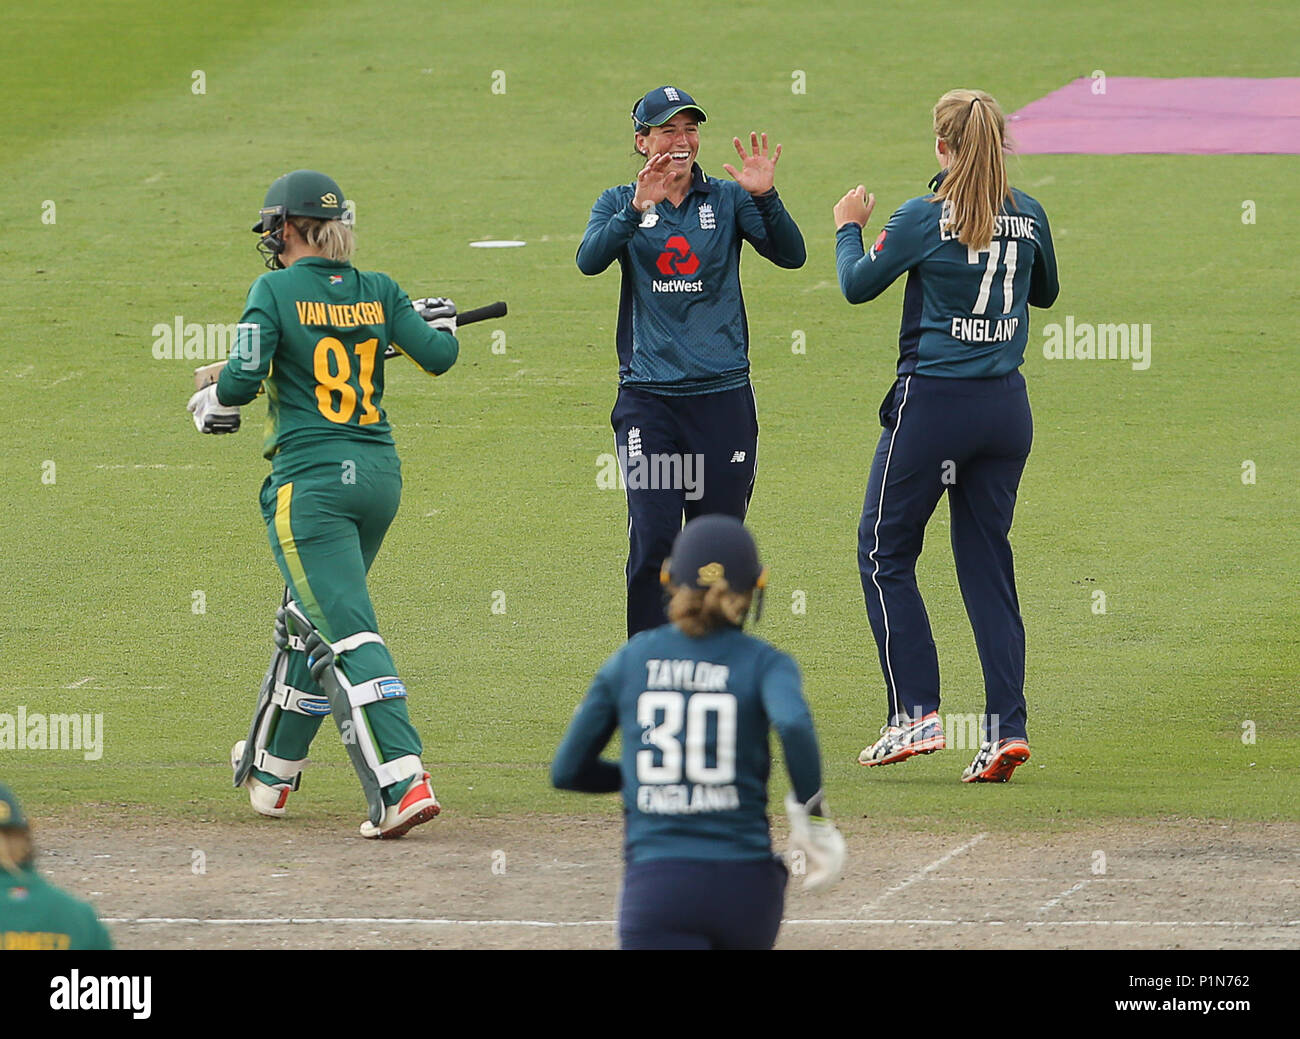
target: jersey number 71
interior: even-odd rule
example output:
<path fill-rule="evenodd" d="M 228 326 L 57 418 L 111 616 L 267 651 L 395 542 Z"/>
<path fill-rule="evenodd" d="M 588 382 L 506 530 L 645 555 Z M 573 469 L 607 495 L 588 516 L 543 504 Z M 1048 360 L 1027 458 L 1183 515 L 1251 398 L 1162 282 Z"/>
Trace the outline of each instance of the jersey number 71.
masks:
<path fill-rule="evenodd" d="M 1003 243 L 994 239 L 990 245 L 986 267 L 975 303 L 971 310 L 972 314 L 981 315 L 986 312 L 993 280 L 998 267 Z M 1017 241 L 1012 240 L 1005 242 L 1005 273 L 1003 281 L 1003 314 L 1010 313 L 1013 303 L 1014 276 L 1016 271 L 1018 247 Z M 968 264 L 978 264 L 981 253 L 968 246 Z"/>

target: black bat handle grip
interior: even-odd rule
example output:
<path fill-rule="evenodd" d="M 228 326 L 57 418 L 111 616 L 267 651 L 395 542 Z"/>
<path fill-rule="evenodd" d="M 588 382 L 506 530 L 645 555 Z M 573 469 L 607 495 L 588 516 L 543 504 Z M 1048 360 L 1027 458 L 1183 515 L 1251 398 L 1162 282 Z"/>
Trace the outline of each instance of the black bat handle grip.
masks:
<path fill-rule="evenodd" d="M 505 316 L 508 312 L 507 305 L 505 301 L 498 301 L 488 305 L 461 313 L 456 316 L 457 327 L 481 321 Z M 385 359 L 391 359 L 397 356 L 398 351 L 390 345 L 385 351 L 384 355 Z"/>
<path fill-rule="evenodd" d="M 503 300 L 488 305 L 456 314 L 457 327 L 463 325 L 505 316 L 508 312 L 507 305 Z"/>

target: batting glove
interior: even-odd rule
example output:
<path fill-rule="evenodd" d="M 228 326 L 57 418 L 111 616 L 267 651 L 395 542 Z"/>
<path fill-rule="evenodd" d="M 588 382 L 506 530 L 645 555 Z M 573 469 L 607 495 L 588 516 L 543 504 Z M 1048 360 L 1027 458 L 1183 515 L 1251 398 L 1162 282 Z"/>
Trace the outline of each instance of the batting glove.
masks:
<path fill-rule="evenodd" d="M 444 297 L 414 299 L 411 304 L 423 320 L 433 328 L 455 334 L 457 309 L 453 301 Z"/>
<path fill-rule="evenodd" d="M 412 300 L 412 307 L 430 327 L 448 332 L 454 335 L 456 331 L 456 318 L 457 310 L 453 301 L 444 297 L 431 297 Z M 384 358 L 388 360 L 397 357 L 401 351 L 391 344 L 385 349 Z"/>
<path fill-rule="evenodd" d="M 229 407 L 221 405 L 217 397 L 216 384 L 209 384 L 193 394 L 188 403 L 187 409 L 193 416 L 196 427 L 200 433 L 219 434 L 236 432 L 240 427 L 240 415 L 238 407 Z"/>
<path fill-rule="evenodd" d="M 805 803 L 800 803 L 791 791 L 785 798 L 785 806 L 790 826 L 791 868 L 802 865 L 805 874 L 803 888 L 810 892 L 823 891 L 838 880 L 844 863 L 846 846 L 843 836 L 825 814 L 824 795 L 820 791 Z"/>
<path fill-rule="evenodd" d="M 273 629 L 273 641 L 279 650 L 287 651 L 289 647 L 289 634 L 287 626 L 286 612 L 282 606 L 276 610 L 275 622 Z"/>
<path fill-rule="evenodd" d="M 322 680 L 326 672 L 333 666 L 335 659 L 335 653 L 330 645 L 314 627 L 304 640 L 304 648 L 312 676 L 318 683 Z"/>

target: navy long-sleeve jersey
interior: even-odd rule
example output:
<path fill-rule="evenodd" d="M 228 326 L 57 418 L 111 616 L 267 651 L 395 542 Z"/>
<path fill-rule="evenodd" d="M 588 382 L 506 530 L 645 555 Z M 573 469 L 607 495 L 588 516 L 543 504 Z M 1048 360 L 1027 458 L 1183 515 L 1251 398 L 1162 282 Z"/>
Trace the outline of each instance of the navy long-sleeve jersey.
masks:
<path fill-rule="evenodd" d="M 965 378 L 995 377 L 1007 374 L 1022 365 L 1028 334 L 1028 306 L 1050 307 L 1059 293 L 1055 254 L 1045 211 L 1036 200 L 1015 188 L 996 219 L 995 233 L 989 249 L 977 253 L 960 243 L 949 225 L 950 204 L 932 194 L 907 200 L 890 218 L 869 251 L 864 252 L 861 227 L 848 223 L 837 231 L 836 256 L 841 290 L 851 304 L 875 299 L 902 273 L 907 272 L 896 374 Z M 932 188 L 941 184 L 942 173 L 931 182 Z"/>
<path fill-rule="evenodd" d="M 795 796 L 806 803 L 821 787 L 820 757 L 812 719 L 802 694 L 799 670 L 792 657 L 733 627 L 693 639 L 669 624 L 633 636 L 603 664 L 578 708 L 552 764 L 552 781 L 556 787 L 595 793 L 622 790 L 626 815 L 626 858 L 629 863 L 663 858 L 722 860 L 762 859 L 772 854 L 766 807 L 770 760 L 769 727 L 778 730 Z M 622 756 L 618 764 L 599 757 L 616 729 L 622 729 Z"/>
<path fill-rule="evenodd" d="M 617 259 L 622 275 L 616 336 L 620 384 L 666 395 L 689 395 L 718 392 L 746 385 L 749 377 L 749 335 L 739 276 L 741 246 L 746 240 L 764 257 L 782 268 L 801 268 L 807 256 L 802 235 L 775 191 L 753 197 L 735 182 L 710 179 L 695 165 L 690 190 L 679 207 L 666 200 L 657 204 L 649 220 L 632 207 L 635 184 L 619 185 L 603 192 L 596 202 L 575 259 L 584 275 L 601 274 Z"/>

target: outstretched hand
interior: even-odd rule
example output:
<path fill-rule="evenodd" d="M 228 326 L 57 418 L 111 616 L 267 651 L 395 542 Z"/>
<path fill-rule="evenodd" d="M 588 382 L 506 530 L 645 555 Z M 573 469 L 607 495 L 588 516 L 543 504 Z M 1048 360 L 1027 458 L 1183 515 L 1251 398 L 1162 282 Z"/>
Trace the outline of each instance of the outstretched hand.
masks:
<path fill-rule="evenodd" d="M 760 139 L 758 134 L 751 132 L 751 144 L 752 154 L 747 153 L 739 138 L 733 138 L 733 143 L 742 161 L 742 167 L 739 171 L 730 164 L 723 164 L 723 168 L 751 195 L 765 194 L 773 189 L 775 168 L 782 149 L 779 143 L 769 158 L 767 133 L 763 133 Z"/>
<path fill-rule="evenodd" d="M 668 196 L 670 185 L 675 176 L 672 166 L 672 156 L 666 152 L 649 159 L 637 176 L 633 204 L 636 209 L 644 212 L 648 205 L 664 201 Z"/>

